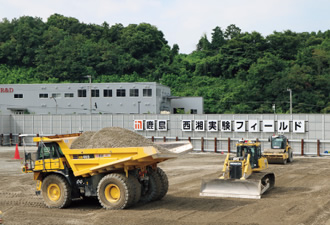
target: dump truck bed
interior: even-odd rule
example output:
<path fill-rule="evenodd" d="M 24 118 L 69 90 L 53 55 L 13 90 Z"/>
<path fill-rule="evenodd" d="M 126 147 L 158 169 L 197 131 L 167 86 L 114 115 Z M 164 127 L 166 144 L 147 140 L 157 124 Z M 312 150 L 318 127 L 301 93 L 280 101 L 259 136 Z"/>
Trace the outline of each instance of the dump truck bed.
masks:
<path fill-rule="evenodd" d="M 34 139 L 35 142 L 56 142 L 59 146 L 68 163 L 72 169 L 75 176 L 81 176 L 86 177 L 95 175 L 99 173 L 104 173 L 115 170 L 123 170 L 128 171 L 137 168 L 141 168 L 156 164 L 166 160 L 176 158 L 177 154 L 173 153 L 169 150 L 164 150 L 160 151 L 153 146 L 133 147 L 107 148 L 96 148 L 74 149 L 70 149 L 69 147 L 72 143 L 79 135 L 75 134 L 69 135 L 60 135 L 44 137 L 39 137 Z"/>
<path fill-rule="evenodd" d="M 147 146 L 145 147 L 138 147 L 116 148 L 85 149 L 62 149 L 63 153 L 66 157 L 73 171 L 75 176 L 90 176 L 94 175 L 98 173 L 102 173 L 113 170 L 124 169 L 130 170 L 138 167 L 142 167 L 151 165 L 156 164 L 163 161 L 178 157 L 172 153 L 161 153 L 155 148 L 151 146 Z"/>

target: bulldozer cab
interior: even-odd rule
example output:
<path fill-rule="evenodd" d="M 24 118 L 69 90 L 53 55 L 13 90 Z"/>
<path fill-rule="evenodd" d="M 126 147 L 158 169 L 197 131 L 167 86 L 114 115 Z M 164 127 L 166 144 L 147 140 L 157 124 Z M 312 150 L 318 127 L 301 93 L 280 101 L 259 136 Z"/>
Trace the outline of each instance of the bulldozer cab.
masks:
<path fill-rule="evenodd" d="M 237 157 L 246 159 L 248 154 L 250 154 L 250 164 L 252 169 L 254 168 L 258 168 L 258 160 L 261 156 L 261 148 L 260 146 L 256 146 L 252 145 L 253 146 L 245 145 L 241 145 L 237 146 Z"/>
<path fill-rule="evenodd" d="M 287 140 L 285 136 L 274 136 L 276 137 L 272 137 L 271 140 L 271 148 L 274 149 L 284 149 L 286 148 L 286 144 Z"/>

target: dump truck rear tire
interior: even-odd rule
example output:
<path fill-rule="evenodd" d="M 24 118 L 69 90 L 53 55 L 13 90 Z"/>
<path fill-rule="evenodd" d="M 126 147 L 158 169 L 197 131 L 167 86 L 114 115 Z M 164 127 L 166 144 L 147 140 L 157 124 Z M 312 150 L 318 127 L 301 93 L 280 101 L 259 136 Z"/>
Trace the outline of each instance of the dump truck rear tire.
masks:
<path fill-rule="evenodd" d="M 147 187 L 146 186 L 142 186 L 142 188 L 147 188 L 147 190 L 144 194 L 141 195 L 140 202 L 145 203 L 152 201 L 157 200 L 160 195 L 161 187 L 161 181 L 160 177 L 156 171 L 152 170 L 148 173 L 149 179 L 147 183 Z"/>
<path fill-rule="evenodd" d="M 69 206 L 72 200 L 71 197 L 71 188 L 68 183 L 66 179 L 60 175 L 54 174 L 52 174 L 48 176 L 43 180 L 41 190 L 42 188 L 42 194 L 44 201 L 45 205 L 49 208 L 63 208 Z"/>
<path fill-rule="evenodd" d="M 158 167 L 157 170 L 157 174 L 159 175 L 161 183 L 161 187 L 159 197 L 155 200 L 159 200 L 163 198 L 167 193 L 169 185 L 168 178 L 166 174 L 162 169 Z"/>
<path fill-rule="evenodd" d="M 127 177 L 123 174 L 113 173 L 114 174 L 109 174 L 103 177 L 100 181 L 98 185 L 97 193 L 98 197 L 100 203 L 104 208 L 114 210 L 119 209 L 123 209 L 128 207 L 132 201 L 133 197 L 133 190 L 132 190 Z"/>
<path fill-rule="evenodd" d="M 129 204 L 130 206 L 134 205 L 139 202 L 141 195 L 141 185 L 138 180 L 134 175 L 130 174 L 129 173 L 128 180 L 131 187 L 131 191 L 133 196 L 131 202 Z"/>

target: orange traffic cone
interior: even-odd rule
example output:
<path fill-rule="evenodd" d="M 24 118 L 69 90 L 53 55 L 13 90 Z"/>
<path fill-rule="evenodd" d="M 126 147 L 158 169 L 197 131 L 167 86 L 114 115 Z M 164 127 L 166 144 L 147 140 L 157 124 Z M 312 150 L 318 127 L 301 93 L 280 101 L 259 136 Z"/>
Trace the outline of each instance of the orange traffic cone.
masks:
<path fill-rule="evenodd" d="M 18 144 L 16 144 L 15 154 L 14 158 L 11 159 L 21 159 L 20 156 L 18 148 Z"/>

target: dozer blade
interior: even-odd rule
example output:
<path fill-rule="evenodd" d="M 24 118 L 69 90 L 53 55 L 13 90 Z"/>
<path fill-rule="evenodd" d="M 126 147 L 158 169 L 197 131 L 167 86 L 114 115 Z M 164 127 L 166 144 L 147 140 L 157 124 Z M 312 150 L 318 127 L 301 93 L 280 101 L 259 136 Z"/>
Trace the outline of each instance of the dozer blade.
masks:
<path fill-rule="evenodd" d="M 268 190 L 274 187 L 275 183 L 275 174 L 271 172 L 259 172 L 257 173 L 253 173 L 247 180 L 225 179 L 216 179 L 208 181 L 207 182 L 203 180 L 202 181 L 200 196 L 227 197 L 240 198 L 260 199 L 262 194 Z"/>
<path fill-rule="evenodd" d="M 263 193 L 261 189 L 261 181 L 239 180 L 231 180 L 213 179 L 215 180 L 206 181 L 202 180 L 201 188 L 200 192 L 200 196 L 219 197 L 245 198 L 255 199 L 259 199 L 261 198 L 261 194 Z"/>

